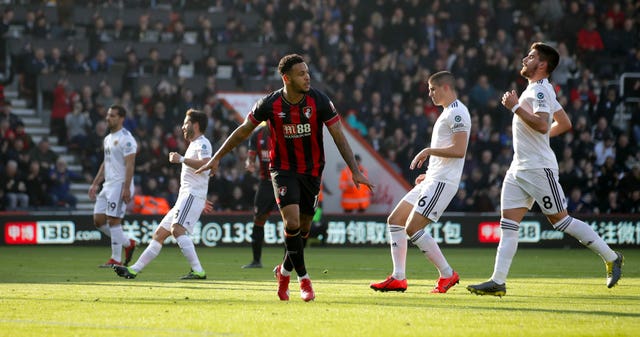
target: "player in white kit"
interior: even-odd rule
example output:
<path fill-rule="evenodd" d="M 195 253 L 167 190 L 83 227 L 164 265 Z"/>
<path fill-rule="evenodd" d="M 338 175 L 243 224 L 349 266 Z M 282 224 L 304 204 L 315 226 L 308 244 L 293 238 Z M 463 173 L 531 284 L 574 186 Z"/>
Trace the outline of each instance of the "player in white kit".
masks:
<path fill-rule="evenodd" d="M 117 265 L 126 265 L 130 262 L 136 243 L 133 239 L 127 238 L 124 233 L 121 224 L 127 205 L 131 201 L 134 191 L 133 177 L 137 147 L 136 141 L 130 132 L 122 126 L 127 112 L 122 106 L 114 105 L 108 109 L 106 119 L 110 132 L 103 141 L 104 159 L 92 183 L 88 192 L 90 199 L 95 201 L 93 214 L 94 218 L 94 224 L 101 232 L 110 237 L 112 253 L 110 260 L 98 267 L 107 268 Z M 125 247 L 125 257 L 122 261 L 122 247 Z M 96 195 L 102 182 L 102 189 L 96 197 Z"/>
<path fill-rule="evenodd" d="M 429 164 L 426 173 L 416 179 L 416 186 L 400 201 L 387 219 L 393 265 L 393 273 L 382 282 L 373 283 L 369 286 L 376 291 L 406 291 L 407 283 L 405 272 L 407 248 L 407 236 L 437 268 L 440 275 L 432 293 L 443 293 L 459 282 L 459 275 L 451 268 L 434 239 L 424 229 L 430 222 L 437 222 L 457 192 L 464 165 L 465 158 L 471 127 L 471 119 L 467 107 L 457 99 L 454 76 L 445 70 L 432 75 L 428 80 L 429 94 L 435 105 L 442 106 L 444 110 L 434 124 L 430 147 L 424 149 L 415 156 L 410 166 L 411 169 L 418 168 L 429 158 Z"/>
<path fill-rule="evenodd" d="M 517 249 L 519 234 L 519 224 L 535 201 L 555 229 L 571 235 L 602 257 L 605 263 L 607 275 L 606 284 L 608 288 L 615 286 L 621 276 L 623 257 L 621 253 L 613 251 L 591 227 L 582 221 L 569 216 L 566 207 L 566 199 L 558 179 L 558 164 L 554 153 L 549 144 L 549 138 L 561 134 L 571 128 L 571 122 L 558 102 L 553 88 L 548 79 L 559 62 L 559 54 L 554 48 L 538 41 L 532 45 L 527 56 L 522 61 L 523 66 L 519 74 L 528 79 L 529 84 L 518 100 L 516 90 L 503 94 L 502 104 L 514 113 L 512 121 L 514 156 L 511 165 L 504 178 L 501 196 L 501 237 L 496 256 L 493 275 L 489 281 L 466 287 L 470 292 L 480 295 L 502 296 L 506 294 L 506 279 L 513 258 Z"/>
<path fill-rule="evenodd" d="M 209 177 L 209 170 L 197 174 L 193 172 L 207 162 L 212 154 L 212 147 L 209 140 L 203 134 L 207 127 L 208 119 L 205 113 L 190 108 L 186 113 L 182 129 L 185 140 L 190 142 L 184 156 L 174 152 L 169 153 L 169 162 L 182 165 L 181 176 L 181 184 L 178 197 L 175 205 L 164 217 L 155 231 L 151 242 L 132 267 L 120 266 L 114 266 L 114 270 L 119 276 L 131 279 L 136 277 L 139 272 L 154 259 L 158 256 L 166 239 L 171 235 L 175 238 L 183 254 L 191 265 L 191 271 L 180 279 L 206 279 L 206 274 L 201 265 L 191 238 L 187 233 L 192 233 L 193 229 L 206 205 Z"/>

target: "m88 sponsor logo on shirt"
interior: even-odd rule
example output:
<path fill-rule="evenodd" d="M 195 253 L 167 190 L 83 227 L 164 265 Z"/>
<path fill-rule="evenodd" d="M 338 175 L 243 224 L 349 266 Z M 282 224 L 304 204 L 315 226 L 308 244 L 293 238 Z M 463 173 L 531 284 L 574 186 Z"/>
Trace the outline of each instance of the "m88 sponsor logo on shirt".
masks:
<path fill-rule="evenodd" d="M 308 136 L 311 134 L 311 124 L 307 123 L 302 124 L 283 124 L 283 133 L 285 138 L 298 138 Z"/>

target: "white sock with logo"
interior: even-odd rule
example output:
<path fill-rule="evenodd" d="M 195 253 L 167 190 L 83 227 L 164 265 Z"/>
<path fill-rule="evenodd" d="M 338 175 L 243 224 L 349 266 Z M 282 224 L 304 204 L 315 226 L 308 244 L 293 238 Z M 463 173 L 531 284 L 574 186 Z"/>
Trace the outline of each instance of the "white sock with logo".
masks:
<path fill-rule="evenodd" d="M 406 269 L 407 241 L 407 236 L 404 227 L 396 225 L 389 224 L 388 229 L 390 237 L 390 244 L 391 254 L 393 265 L 393 272 L 392 277 L 399 280 L 404 280 L 406 277 L 405 273 Z"/>
<path fill-rule="evenodd" d="M 441 278 L 450 278 L 453 274 L 453 270 L 442 253 L 437 243 L 429 233 L 421 229 L 414 234 L 411 238 L 412 243 L 420 249 L 428 260 L 432 262 L 439 272 Z"/>
<path fill-rule="evenodd" d="M 602 257 L 604 261 L 609 262 L 613 261 L 617 258 L 616 254 L 598 234 L 586 223 L 580 220 L 567 215 L 567 216 L 553 225 L 554 229 L 567 233 L 580 241 L 584 245 Z"/>
<path fill-rule="evenodd" d="M 118 225 L 110 226 L 112 255 L 111 258 L 117 261 L 122 262 L 122 251 L 123 243 L 129 240 L 125 237 L 121 224 L 116 224 Z"/>

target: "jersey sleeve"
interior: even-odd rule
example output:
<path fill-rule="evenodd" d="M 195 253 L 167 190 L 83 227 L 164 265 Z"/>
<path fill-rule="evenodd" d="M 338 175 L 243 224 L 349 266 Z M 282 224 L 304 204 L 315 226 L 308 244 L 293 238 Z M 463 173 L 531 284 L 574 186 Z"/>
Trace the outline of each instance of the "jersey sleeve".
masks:
<path fill-rule="evenodd" d="M 538 85 L 533 88 L 534 97 L 531 99 L 533 100 L 531 105 L 534 113 L 544 112 L 545 113 L 549 113 L 553 111 L 553 101 L 555 101 L 555 95 L 547 91 L 543 85 Z"/>
<path fill-rule="evenodd" d="M 199 150 L 198 148 L 197 153 L 198 159 L 211 158 L 212 154 L 212 149 L 211 145 L 209 141 L 202 141 L 199 145 Z"/>
<path fill-rule="evenodd" d="M 452 110 L 447 120 L 452 133 L 463 132 L 470 132 L 471 126 L 471 121 L 469 113 L 464 109 L 459 108 Z"/>
<path fill-rule="evenodd" d="M 319 95 L 318 94 L 319 100 L 319 109 L 320 117 L 322 121 L 325 125 L 330 126 L 334 124 L 340 120 L 340 118 L 334 105 L 332 101 L 323 93 L 318 91 Z"/>
<path fill-rule="evenodd" d="M 268 120 L 270 116 L 270 111 L 269 106 L 271 105 L 267 103 L 266 97 L 263 97 L 255 103 L 252 107 L 250 112 L 247 117 L 254 125 L 257 125 L 264 121 Z"/>
<path fill-rule="evenodd" d="M 121 144 L 123 156 L 127 156 L 131 154 L 135 154 L 137 151 L 137 143 L 134 138 L 130 135 L 129 134 L 124 140 L 123 144 Z"/>

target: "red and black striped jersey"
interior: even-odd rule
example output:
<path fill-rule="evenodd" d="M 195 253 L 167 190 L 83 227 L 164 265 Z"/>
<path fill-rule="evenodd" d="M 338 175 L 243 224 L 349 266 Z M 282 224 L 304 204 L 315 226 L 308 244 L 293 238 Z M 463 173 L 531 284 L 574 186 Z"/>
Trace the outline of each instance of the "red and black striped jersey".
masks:
<path fill-rule="evenodd" d="M 268 121 L 271 133 L 270 170 L 279 171 L 287 171 L 319 177 L 322 173 L 325 163 L 323 140 L 323 125 L 331 126 L 340 120 L 333 104 L 325 94 L 313 88 L 308 92 L 299 103 L 290 103 L 283 97 L 283 87 L 260 99 L 253 107 L 247 118 L 256 125 L 263 121 Z"/>
<path fill-rule="evenodd" d="M 259 161 L 259 175 L 260 179 L 265 179 L 269 180 L 271 179 L 269 171 L 271 142 L 271 130 L 265 126 L 261 126 L 254 132 L 249 140 L 248 147 L 249 155 L 256 155 Z"/>

